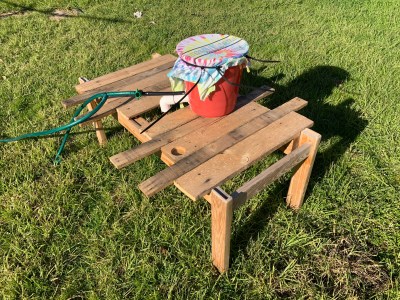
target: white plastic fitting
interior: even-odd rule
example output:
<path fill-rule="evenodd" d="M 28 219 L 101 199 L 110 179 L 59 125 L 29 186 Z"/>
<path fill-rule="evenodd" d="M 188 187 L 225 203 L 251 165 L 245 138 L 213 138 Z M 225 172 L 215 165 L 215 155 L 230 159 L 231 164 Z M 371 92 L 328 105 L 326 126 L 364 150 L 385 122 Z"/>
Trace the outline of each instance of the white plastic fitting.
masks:
<path fill-rule="evenodd" d="M 162 112 L 164 112 L 168 111 L 169 108 L 170 110 L 171 105 L 172 105 L 179 101 L 182 97 L 182 95 L 170 95 L 166 96 L 162 96 L 160 100 L 160 107 Z M 188 97 L 187 97 L 180 103 L 187 102 L 188 102 Z"/>

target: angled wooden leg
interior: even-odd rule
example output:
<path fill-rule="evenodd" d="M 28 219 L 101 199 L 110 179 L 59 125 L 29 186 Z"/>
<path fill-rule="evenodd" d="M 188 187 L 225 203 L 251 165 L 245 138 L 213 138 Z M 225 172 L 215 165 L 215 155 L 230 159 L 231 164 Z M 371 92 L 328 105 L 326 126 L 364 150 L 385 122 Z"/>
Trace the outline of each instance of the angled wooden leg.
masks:
<path fill-rule="evenodd" d="M 98 141 L 101 146 L 105 145 L 107 142 L 107 138 L 103 128 L 102 121 L 100 120 L 96 120 L 98 121 L 93 122 L 93 124 L 96 130 L 96 134 Z M 97 100 L 93 100 L 92 102 L 87 105 L 88 110 L 90 111 L 94 109 L 98 103 Z M 83 83 L 89 81 L 89 80 L 83 77 L 81 77 L 78 79 L 79 83 Z"/>
<path fill-rule="evenodd" d="M 312 169 L 314 163 L 318 148 L 321 139 L 321 135 L 309 129 L 304 129 L 299 138 L 293 143 L 293 147 L 299 147 L 305 143 L 309 143 L 311 145 L 309 154 L 307 158 L 297 167 L 293 175 L 291 180 L 287 197 L 287 205 L 294 209 L 299 209 L 302 205 L 310 177 Z"/>
<path fill-rule="evenodd" d="M 217 187 L 218 188 L 213 189 L 210 195 L 211 205 L 211 214 L 212 248 L 212 260 L 215 267 L 222 273 L 228 270 L 229 266 L 230 246 L 231 228 L 233 213 L 232 203 L 233 203 L 232 197 L 227 194 L 221 189 Z"/>
<path fill-rule="evenodd" d="M 103 125 L 101 120 L 96 120 L 98 121 L 93 122 L 93 124 L 96 130 L 96 134 L 98 141 L 101 146 L 104 146 L 107 142 L 107 138 L 105 132 L 103 128 Z M 97 101 L 95 100 L 93 101 L 87 105 L 87 107 L 89 111 L 93 110 L 96 106 L 97 105 Z"/>

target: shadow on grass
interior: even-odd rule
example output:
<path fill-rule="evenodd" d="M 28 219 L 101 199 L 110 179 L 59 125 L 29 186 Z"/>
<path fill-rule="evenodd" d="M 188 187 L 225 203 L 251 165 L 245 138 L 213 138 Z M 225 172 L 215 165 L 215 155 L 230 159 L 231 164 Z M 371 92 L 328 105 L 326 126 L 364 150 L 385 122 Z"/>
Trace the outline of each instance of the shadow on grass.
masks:
<path fill-rule="evenodd" d="M 360 113 L 351 107 L 355 100 L 349 97 L 337 105 L 328 103 L 324 100 L 333 93 L 333 89 L 342 87 L 343 83 L 350 79 L 349 73 L 341 68 L 333 66 L 318 66 L 308 70 L 283 87 L 272 83 L 284 75 L 280 74 L 268 81 L 277 91 L 262 104 L 268 103 L 268 108 L 274 108 L 295 97 L 301 97 L 309 103 L 300 113 L 314 121 L 313 129 L 322 135 L 322 143 L 326 142 L 329 146 L 318 152 L 308 188 L 308 194 L 319 179 L 324 177 L 330 166 L 339 160 L 351 144 L 365 128 L 368 124 L 366 120 L 362 118 Z M 237 231 L 232 240 L 232 260 L 236 257 L 241 250 L 246 248 L 250 240 L 256 237 L 274 215 L 281 204 L 275 200 L 285 198 L 289 182 L 277 184 L 270 194 L 271 199 L 264 202 Z M 266 79 L 256 78 L 246 78 L 248 82 L 256 83 Z"/>
<path fill-rule="evenodd" d="M 352 106 L 355 101 L 353 98 L 348 98 L 338 104 L 331 104 L 326 102 L 325 99 L 332 94 L 334 88 L 341 90 L 344 83 L 350 79 L 350 74 L 346 71 L 338 67 L 332 66 L 318 66 L 306 71 L 285 86 L 276 86 L 276 92 L 272 95 L 268 104 L 269 107 L 275 107 L 294 97 L 299 97 L 308 101 L 308 105 L 302 110 L 301 114 L 314 121 L 314 126 L 311 128 L 322 135 L 322 143 L 329 141 L 330 145 L 317 155 L 310 183 L 312 188 L 315 179 L 323 177 L 331 165 L 333 164 L 343 155 L 350 145 L 366 127 L 368 122 L 361 117 L 361 113 L 355 110 Z"/>
<path fill-rule="evenodd" d="M 10 1 L 6 0 L 0 0 L 0 3 L 4 3 L 8 5 L 16 8 L 20 10 L 20 12 L 15 12 L 5 15 L 5 17 L 14 15 L 21 14 L 28 12 L 36 12 L 48 15 L 51 17 L 72 18 L 83 18 L 92 20 L 105 21 L 117 23 L 132 23 L 132 20 L 128 20 L 120 18 L 101 17 L 82 14 L 81 13 L 77 14 L 72 14 L 57 12 L 57 10 L 53 8 L 49 9 L 40 9 L 36 8 L 34 4 L 24 5 Z"/>

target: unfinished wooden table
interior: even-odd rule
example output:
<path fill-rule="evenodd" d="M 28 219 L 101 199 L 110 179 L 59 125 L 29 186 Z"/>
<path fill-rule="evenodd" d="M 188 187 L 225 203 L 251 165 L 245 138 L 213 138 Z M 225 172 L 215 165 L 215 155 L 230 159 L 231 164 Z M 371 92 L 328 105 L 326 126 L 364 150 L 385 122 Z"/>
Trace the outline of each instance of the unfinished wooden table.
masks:
<path fill-rule="evenodd" d="M 257 89 L 245 96 L 239 97 L 235 111 L 226 116 L 218 118 L 203 118 L 196 115 L 187 107 L 172 112 L 143 134 L 141 132 L 149 123 L 139 115 L 158 107 L 159 97 L 143 97 L 143 99 L 130 101 L 125 98 L 114 99 L 105 105 L 90 121 L 95 123 L 100 144 L 104 144 L 106 140 L 99 121 L 105 116 L 116 113 L 119 122 L 130 132 L 143 143 L 136 147 L 113 156 L 109 159 L 117 169 L 125 167 L 144 157 L 160 151 L 162 159 L 168 167 L 140 184 L 139 188 L 146 195 L 150 197 L 168 186 L 173 184 L 192 200 L 206 199 L 211 205 L 212 249 L 212 261 L 221 273 L 229 268 L 230 237 L 233 211 L 261 190 L 284 174 L 294 169 L 286 200 L 288 206 L 294 209 L 299 209 L 303 201 L 320 139 L 320 135 L 309 129 L 314 122 L 296 112 L 308 104 L 306 100 L 295 98 L 271 110 L 255 102 L 271 94 L 271 89 L 265 87 Z M 151 60 L 95 79 L 77 86 L 77 91 L 82 94 L 62 102 L 67 107 L 81 103 L 91 95 L 101 91 L 141 89 L 147 91 L 169 91 L 169 82 L 166 75 L 176 58 L 171 55 L 164 55 Z M 219 186 L 276 150 L 283 150 L 285 156 L 229 195 Z M 92 102 L 91 110 L 97 104 Z"/>

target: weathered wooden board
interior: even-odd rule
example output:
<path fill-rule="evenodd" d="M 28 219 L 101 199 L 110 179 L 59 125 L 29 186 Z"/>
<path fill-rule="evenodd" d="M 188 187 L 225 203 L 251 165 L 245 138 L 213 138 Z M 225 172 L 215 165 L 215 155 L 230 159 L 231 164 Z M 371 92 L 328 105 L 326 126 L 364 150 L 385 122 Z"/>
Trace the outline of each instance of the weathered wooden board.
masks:
<path fill-rule="evenodd" d="M 160 120 L 158 122 L 156 125 L 148 129 L 144 134 L 150 137 L 155 137 L 170 131 L 174 131 L 181 126 L 199 119 L 199 116 L 193 113 L 189 107 L 185 107 L 177 110 L 172 114 L 168 114 Z"/>
<path fill-rule="evenodd" d="M 230 118 L 234 113 L 224 117 L 218 118 L 200 118 L 190 111 L 192 115 L 193 119 L 186 122 L 179 122 L 182 112 L 176 111 L 163 119 L 155 126 L 145 132 L 146 136 L 144 139 L 150 138 L 154 138 L 153 142 L 143 144 L 136 147 L 113 156 L 110 159 L 114 166 L 119 169 L 125 167 L 134 162 L 146 156 L 159 151 L 161 147 L 175 140 L 188 134 L 192 134 L 196 131 L 209 126 L 216 122 L 219 122 L 225 118 Z M 265 88 L 261 88 L 245 96 L 238 97 L 238 104 L 248 103 L 252 100 L 258 100 L 272 93 L 270 90 Z M 127 130 L 131 130 L 136 133 L 138 128 L 138 127 L 124 119 L 122 123 L 132 126 Z M 122 112 L 119 117 L 127 119 Z M 176 128 L 168 133 L 166 129 L 172 129 Z M 190 110 L 188 107 L 183 110 Z"/>
<path fill-rule="evenodd" d="M 98 121 L 93 122 L 93 124 L 96 130 L 96 135 L 98 139 L 100 145 L 103 146 L 107 143 L 107 138 L 103 128 L 103 124 L 102 124 L 101 120 L 96 120 Z M 95 100 L 93 101 L 87 105 L 89 112 L 93 110 L 97 104 L 97 101 Z"/>
<path fill-rule="evenodd" d="M 216 156 L 182 176 L 175 181 L 175 185 L 183 192 L 192 199 L 195 200 L 208 193 L 215 187 L 221 184 L 247 168 L 262 158 L 276 150 L 300 134 L 302 130 L 313 125 L 312 121 L 294 112 L 292 112 L 287 115 L 274 122 L 270 125 L 258 131 L 252 135 L 231 147 L 224 152 Z"/>
<path fill-rule="evenodd" d="M 85 122 L 79 125 L 84 126 L 93 121 L 101 119 L 111 114 L 116 113 L 118 109 L 122 109 L 127 105 L 131 110 L 131 114 L 130 118 L 133 118 L 151 110 L 159 107 L 160 96 L 151 96 L 149 97 L 145 96 L 138 100 L 133 97 L 114 98 L 110 98 L 92 117 Z M 168 80 L 164 80 L 156 85 L 145 87 L 145 89 L 157 92 L 161 90 L 166 91 L 170 91 L 170 84 Z"/>
<path fill-rule="evenodd" d="M 232 197 L 234 200 L 233 208 L 236 209 L 241 205 L 247 200 L 251 198 L 267 186 L 292 169 L 307 158 L 309 154 L 311 145 L 306 143 L 301 146 L 288 154 L 255 177 L 244 184 L 234 192 L 232 193 Z"/>
<path fill-rule="evenodd" d="M 120 118 L 122 117 L 118 116 L 118 120 L 120 124 L 136 137 L 137 139 L 143 143 L 149 141 L 151 138 L 146 135 L 139 133 L 141 132 L 143 128 L 147 127 L 149 124 L 144 118 L 140 117 L 139 117 L 132 119 Z"/>
<path fill-rule="evenodd" d="M 211 194 L 211 224 L 212 246 L 212 259 L 213 263 L 218 269 L 222 273 L 228 270 L 229 266 L 230 248 L 231 226 L 233 217 L 232 198 L 221 189 L 214 189 Z"/>
<path fill-rule="evenodd" d="M 117 108 L 117 113 L 125 118 L 130 119 L 141 115 L 153 109 L 158 108 L 161 96 L 143 96 L 140 100 L 132 101 L 122 106 Z M 151 87 L 152 91 L 168 92 L 171 91 L 170 85 L 168 82 L 168 87 L 158 90 L 156 89 L 160 86 L 155 87 Z"/>
<path fill-rule="evenodd" d="M 171 63 L 174 63 L 178 57 L 168 54 L 146 61 L 142 62 L 120 70 L 95 78 L 87 82 L 75 86 L 76 91 L 80 94 L 84 93 L 88 91 L 96 89 L 105 85 L 108 85 L 139 74 L 144 75 L 143 78 L 151 76 L 157 67 L 161 71 L 164 65 L 168 68 L 171 68 Z"/>
<path fill-rule="evenodd" d="M 173 66 L 174 62 L 167 62 L 162 65 L 149 70 L 130 77 L 127 77 L 117 81 L 104 85 L 94 89 L 75 96 L 62 101 L 62 105 L 66 108 L 77 105 L 82 103 L 93 95 L 97 93 L 111 91 L 133 90 L 140 89 L 144 89 L 144 87 L 154 84 L 158 84 L 162 80 L 169 79 L 165 76 Z"/>
<path fill-rule="evenodd" d="M 191 154 L 170 167 L 161 171 L 157 174 L 143 182 L 138 186 L 146 196 L 151 196 L 171 184 L 177 179 L 186 173 L 237 143 L 287 114 L 303 107 L 307 104 L 307 101 L 299 98 L 295 98 L 272 110 L 265 113 L 245 124 L 233 130 L 219 139 L 213 142 Z"/>
<path fill-rule="evenodd" d="M 111 157 L 110 160 L 116 168 L 120 169 L 129 165 L 140 159 L 141 159 L 160 150 L 161 147 L 170 142 L 174 141 L 174 140 L 192 132 L 194 126 L 200 128 L 216 122 L 216 119 L 212 119 L 200 118 L 191 111 L 189 107 L 187 107 L 177 111 L 161 120 L 159 126 L 153 129 L 159 131 L 163 130 L 164 132 L 154 136 L 153 135 L 151 140 L 136 147 L 125 151 Z M 172 130 L 166 131 L 165 128 L 171 128 L 173 126 L 179 126 Z M 173 118 L 173 122 L 169 122 L 169 118 Z M 153 131 L 149 130 L 149 132 L 145 132 L 149 135 Z M 165 127 L 161 124 L 165 123 Z M 146 136 L 150 138 L 152 136 Z"/>
<path fill-rule="evenodd" d="M 210 126 L 202 128 L 193 132 L 192 134 L 185 136 L 172 142 L 161 148 L 163 161 L 167 161 L 173 164 L 194 152 L 195 151 L 220 138 L 236 128 L 241 126 L 269 110 L 269 109 L 256 103 L 250 103 L 224 118 L 220 121 Z"/>

